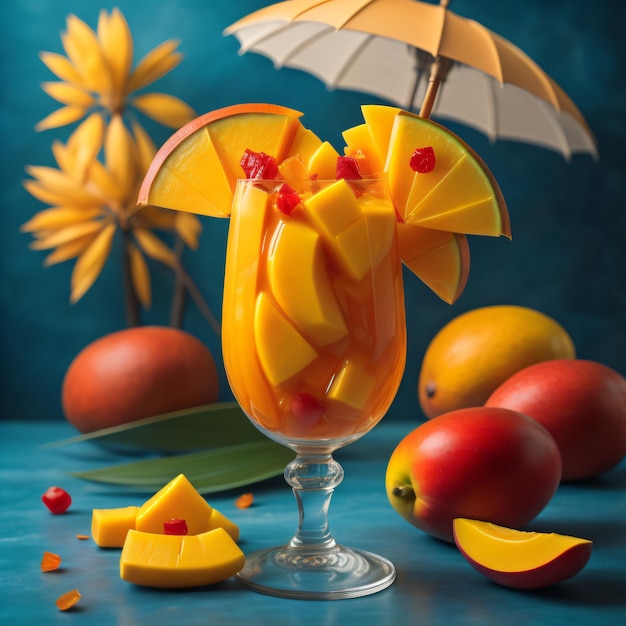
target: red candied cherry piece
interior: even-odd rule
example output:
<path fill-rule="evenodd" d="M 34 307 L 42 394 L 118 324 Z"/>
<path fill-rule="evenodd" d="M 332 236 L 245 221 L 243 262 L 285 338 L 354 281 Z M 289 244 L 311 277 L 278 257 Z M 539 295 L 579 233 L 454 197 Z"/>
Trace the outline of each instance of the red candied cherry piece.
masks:
<path fill-rule="evenodd" d="M 257 179 L 272 180 L 278 177 L 279 173 L 278 165 L 275 158 L 263 152 L 255 152 L 249 149 L 246 149 L 240 161 L 240 164 L 245 174 L 247 179 Z"/>
<path fill-rule="evenodd" d="M 169 535 L 188 535 L 188 528 L 185 520 L 181 519 L 173 518 L 169 520 L 164 522 L 164 534 Z"/>
<path fill-rule="evenodd" d="M 283 183 L 278 191 L 276 198 L 276 207 L 283 213 L 289 217 L 301 200 L 299 194 L 291 186 L 286 183 Z"/>
<path fill-rule="evenodd" d="M 55 486 L 50 486 L 42 496 L 42 501 L 52 514 L 62 514 L 68 509 L 72 501 L 70 495 L 62 488 Z"/>
<path fill-rule="evenodd" d="M 357 161 L 353 156 L 340 156 L 337 158 L 336 171 L 336 179 L 358 180 L 362 178 L 359 169 Z"/>
<path fill-rule="evenodd" d="M 302 392 L 295 394 L 291 402 L 291 412 L 293 417 L 308 426 L 312 426 L 320 420 L 326 411 L 326 407 L 319 400 L 309 393 Z"/>
<path fill-rule="evenodd" d="M 423 174 L 429 173 L 433 171 L 435 167 L 435 153 L 433 148 L 429 146 L 428 147 L 418 148 L 416 149 L 411 157 L 409 164 L 412 170 L 418 173 Z"/>

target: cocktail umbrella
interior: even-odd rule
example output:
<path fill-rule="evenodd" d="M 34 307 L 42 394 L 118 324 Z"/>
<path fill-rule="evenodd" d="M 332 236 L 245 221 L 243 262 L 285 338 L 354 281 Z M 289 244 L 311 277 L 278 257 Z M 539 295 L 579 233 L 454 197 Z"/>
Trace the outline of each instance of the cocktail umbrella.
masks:
<path fill-rule="evenodd" d="M 405 109 L 419 111 L 421 116 L 454 120 L 478 129 L 493 141 L 499 138 L 522 141 L 558 151 L 568 160 L 573 153 L 584 152 L 597 156 L 595 140 L 578 108 L 562 89 L 522 50 L 477 22 L 457 15 L 447 8 L 448 0 L 442 0 L 439 5 L 413 0 L 288 0 L 268 6 L 250 14 L 228 27 L 224 34 L 235 36 L 241 45 L 240 53 L 251 51 L 265 55 L 279 67 L 285 66 L 304 70 L 318 77 L 330 88 L 341 88 L 375 95 Z"/>

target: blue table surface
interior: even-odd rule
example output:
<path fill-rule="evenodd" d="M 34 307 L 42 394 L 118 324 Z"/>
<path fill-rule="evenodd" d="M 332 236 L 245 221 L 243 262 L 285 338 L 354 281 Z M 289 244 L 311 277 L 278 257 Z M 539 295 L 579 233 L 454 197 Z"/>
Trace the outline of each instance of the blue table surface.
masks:
<path fill-rule="evenodd" d="M 172 626 L 261 624 L 345 624 L 349 619 L 361 624 L 486 625 L 611 625 L 626 624 L 626 462 L 601 477 L 580 483 L 561 485 L 546 509 L 530 524 L 528 529 L 586 537 L 595 543 L 590 562 L 577 576 L 559 585 L 538 591 L 517 591 L 493 584 L 469 566 L 454 545 L 443 543 L 410 526 L 391 509 L 384 491 L 385 466 L 393 448 L 414 425 L 400 422 L 384 422 L 369 434 L 336 454 L 345 470 L 345 479 L 334 494 L 330 510 L 331 528 L 337 541 L 382 554 L 395 562 L 398 580 L 386 590 L 367 597 L 334 601 L 307 601 L 276 598 L 245 589 L 234 578 L 214 586 L 192 590 L 158 590 L 134 586 L 119 578 L 119 549 L 99 549 L 91 540 L 79 541 L 75 534 L 89 534 L 92 509 L 140 504 L 150 495 L 85 481 L 68 475 L 72 471 L 94 468 L 129 459 L 91 443 L 45 449 L 41 446 L 76 434 L 68 424 L 61 422 L 0 422 L 0 572 L 1 580 L 0 623 L 10 625 L 87 623 L 91 626 Z M 244 552 L 288 541 L 295 528 L 297 517 L 295 499 L 281 476 L 246 489 L 209 495 L 206 500 L 239 524 Z M 74 499 L 68 514 L 51 515 L 40 501 L 41 494 L 53 483 L 65 487 Z M 74 587 L 83 594 L 80 603 L 66 614 L 56 609 L 55 598 Z M 60 571 L 40 573 L 40 562 L 44 550 L 56 552 L 63 558 Z M 244 490 L 254 490 L 255 502 L 250 509 L 238 510 L 233 501 Z"/>

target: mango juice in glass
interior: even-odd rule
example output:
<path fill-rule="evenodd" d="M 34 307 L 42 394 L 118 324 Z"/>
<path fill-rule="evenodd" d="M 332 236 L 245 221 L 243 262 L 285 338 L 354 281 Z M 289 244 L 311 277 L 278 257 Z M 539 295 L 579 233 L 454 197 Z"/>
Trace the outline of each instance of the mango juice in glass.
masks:
<path fill-rule="evenodd" d="M 401 264 L 397 249 L 395 212 L 380 180 L 302 181 L 298 182 L 255 180 L 239 180 L 233 203 L 226 260 L 223 311 L 223 355 L 230 387 L 243 410 L 267 435 L 296 450 L 304 446 L 332 450 L 351 442 L 370 430 L 384 415 L 395 396 L 405 366 L 406 336 Z"/>

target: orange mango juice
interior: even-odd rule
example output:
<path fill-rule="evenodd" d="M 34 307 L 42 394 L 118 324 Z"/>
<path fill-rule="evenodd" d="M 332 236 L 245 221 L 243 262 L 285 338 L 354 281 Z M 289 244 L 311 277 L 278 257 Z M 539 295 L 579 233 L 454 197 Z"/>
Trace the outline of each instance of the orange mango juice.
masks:
<path fill-rule="evenodd" d="M 270 436 L 287 443 L 334 447 L 338 440 L 343 445 L 370 430 L 382 418 L 394 398 L 404 370 L 406 351 L 406 333 L 401 263 L 397 249 L 396 216 L 393 205 L 385 195 L 382 180 L 340 181 L 298 181 L 291 187 L 282 181 L 239 181 L 233 202 L 226 260 L 222 324 L 224 362 L 231 389 L 246 415 Z"/>

